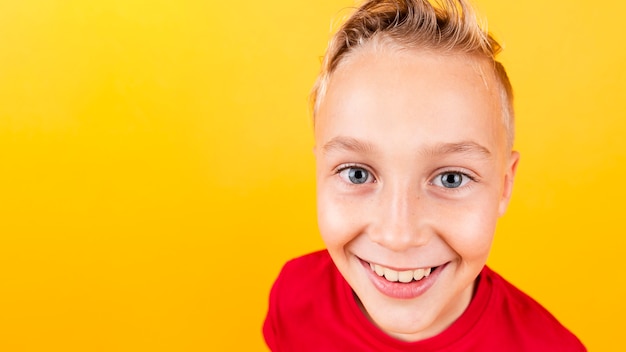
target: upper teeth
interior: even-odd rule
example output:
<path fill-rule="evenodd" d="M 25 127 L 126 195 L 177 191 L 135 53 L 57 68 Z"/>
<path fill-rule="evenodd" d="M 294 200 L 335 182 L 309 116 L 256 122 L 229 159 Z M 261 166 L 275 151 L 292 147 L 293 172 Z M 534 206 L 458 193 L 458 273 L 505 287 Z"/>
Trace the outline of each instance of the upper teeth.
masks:
<path fill-rule="evenodd" d="M 413 270 L 399 271 L 384 267 L 380 265 L 370 263 L 371 269 L 379 276 L 384 277 L 389 281 L 394 282 L 398 282 L 407 283 L 413 280 L 419 280 L 430 275 L 432 268 L 422 268 Z"/>

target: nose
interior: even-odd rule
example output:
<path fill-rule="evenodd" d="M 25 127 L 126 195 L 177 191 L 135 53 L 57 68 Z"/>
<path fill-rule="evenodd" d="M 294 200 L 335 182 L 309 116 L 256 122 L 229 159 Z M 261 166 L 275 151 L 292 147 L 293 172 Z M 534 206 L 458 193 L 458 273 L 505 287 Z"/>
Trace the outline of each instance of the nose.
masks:
<path fill-rule="evenodd" d="M 427 199 L 419 193 L 418 186 L 386 185 L 380 191 L 377 207 L 379 211 L 375 213 L 369 233 L 371 240 L 390 250 L 401 252 L 413 247 L 424 246 L 432 236 L 433 230 L 430 221 Z"/>

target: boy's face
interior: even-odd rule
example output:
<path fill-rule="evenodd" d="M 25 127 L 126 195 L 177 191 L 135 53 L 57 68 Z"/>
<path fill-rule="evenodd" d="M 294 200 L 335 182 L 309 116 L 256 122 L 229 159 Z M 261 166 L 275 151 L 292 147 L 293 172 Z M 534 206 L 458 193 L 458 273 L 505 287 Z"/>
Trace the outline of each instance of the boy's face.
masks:
<path fill-rule="evenodd" d="M 461 55 L 444 55 L 413 51 L 375 50 L 365 47 L 346 58 L 334 72 L 316 117 L 315 136 L 316 145 L 318 217 L 320 231 L 335 264 L 356 293 L 362 309 L 375 324 L 390 335 L 407 340 L 419 340 L 438 334 L 460 316 L 471 300 L 475 280 L 487 259 L 498 218 L 505 210 L 510 196 L 518 154 L 507 150 L 496 83 L 487 63 Z"/>

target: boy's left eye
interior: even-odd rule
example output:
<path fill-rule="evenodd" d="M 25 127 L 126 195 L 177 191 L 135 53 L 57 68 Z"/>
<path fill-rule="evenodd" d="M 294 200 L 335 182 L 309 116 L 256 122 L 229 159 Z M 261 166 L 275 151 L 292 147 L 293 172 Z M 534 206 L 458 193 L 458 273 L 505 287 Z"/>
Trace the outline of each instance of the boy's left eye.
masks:
<path fill-rule="evenodd" d="M 468 183 L 472 179 L 467 175 L 460 172 L 446 172 L 436 176 L 432 183 L 437 186 L 447 188 L 458 188 Z"/>

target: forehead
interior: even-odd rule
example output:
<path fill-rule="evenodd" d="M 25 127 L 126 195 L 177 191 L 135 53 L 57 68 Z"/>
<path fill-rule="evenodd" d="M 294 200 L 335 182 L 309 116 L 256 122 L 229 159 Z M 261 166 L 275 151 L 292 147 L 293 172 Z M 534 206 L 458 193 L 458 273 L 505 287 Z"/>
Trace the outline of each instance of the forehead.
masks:
<path fill-rule="evenodd" d="M 352 53 L 341 62 L 331 76 L 326 94 L 320 104 L 316 118 L 315 135 L 317 146 L 323 145 L 336 138 L 346 136 L 366 140 L 371 143 L 384 145 L 399 144 L 428 147 L 434 144 L 467 142 L 478 143 L 498 153 L 505 136 L 495 77 L 487 62 L 466 55 L 372 47 L 363 47 Z"/>

